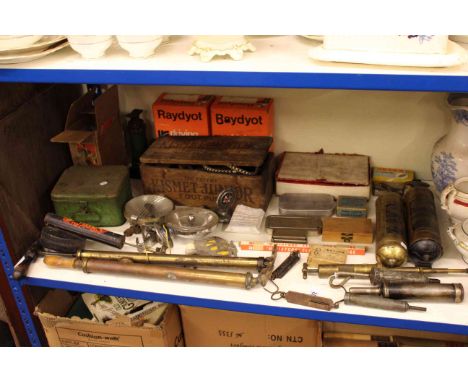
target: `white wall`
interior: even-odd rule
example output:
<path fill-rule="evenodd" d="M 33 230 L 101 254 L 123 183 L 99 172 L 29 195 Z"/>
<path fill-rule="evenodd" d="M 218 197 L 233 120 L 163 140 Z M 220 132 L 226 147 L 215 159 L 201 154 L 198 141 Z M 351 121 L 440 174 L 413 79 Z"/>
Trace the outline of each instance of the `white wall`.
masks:
<path fill-rule="evenodd" d="M 332 90 L 248 88 L 182 87 L 120 86 L 121 111 L 128 112 L 134 108 L 143 108 L 146 112 L 145 116 L 152 125 L 151 104 L 164 90 L 169 92 L 272 97 L 276 100 L 275 146 L 277 153 L 287 150 L 304 151 L 315 151 L 322 148 L 327 152 L 340 152 L 365 154 L 371 156 L 373 165 L 414 169 L 420 179 L 430 179 L 430 158 L 433 145 L 447 130 L 450 124 L 450 115 L 445 105 L 446 93 L 396 92 Z"/>

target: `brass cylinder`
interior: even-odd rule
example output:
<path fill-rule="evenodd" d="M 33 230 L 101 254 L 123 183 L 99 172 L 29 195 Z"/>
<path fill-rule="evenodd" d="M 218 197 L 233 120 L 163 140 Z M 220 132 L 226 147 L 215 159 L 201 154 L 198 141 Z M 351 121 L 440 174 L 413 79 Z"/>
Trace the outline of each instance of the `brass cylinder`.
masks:
<path fill-rule="evenodd" d="M 327 278 L 331 276 L 336 273 L 369 273 L 376 264 L 321 264 L 310 273 L 318 274 L 319 278 Z"/>
<path fill-rule="evenodd" d="M 406 233 L 405 222 L 403 212 L 403 204 L 401 196 L 397 193 L 387 192 L 378 197 L 376 204 L 376 253 L 377 261 L 388 267 L 398 267 L 405 263 L 407 258 Z"/>
<path fill-rule="evenodd" d="M 45 256 L 44 261 L 47 265 L 56 267 L 82 269 L 86 273 L 100 273 L 98 272 L 147 277 L 151 278 L 198 282 L 240 287 L 248 289 L 256 285 L 256 280 L 250 272 L 244 273 L 225 272 L 206 270 L 197 270 L 165 266 L 131 263 L 126 263 L 115 261 L 92 259 L 65 258 L 58 256 Z"/>
<path fill-rule="evenodd" d="M 460 303 L 464 298 L 464 290 L 462 284 L 417 283 L 398 283 L 384 282 L 381 288 L 382 296 L 385 297 L 395 299 L 419 299 L 440 301 Z"/>
<path fill-rule="evenodd" d="M 95 259 L 121 261 L 122 260 L 129 260 L 136 263 L 161 264 L 184 266 L 197 266 L 201 267 L 205 266 L 214 267 L 226 267 L 247 268 L 261 270 L 268 264 L 268 259 L 261 257 L 256 258 L 244 257 L 203 256 L 195 255 L 176 255 L 162 254 L 113 251 L 78 251 L 75 258 L 82 259 Z"/>
<path fill-rule="evenodd" d="M 408 238 L 408 250 L 410 260 L 417 266 L 430 267 L 434 261 L 441 257 L 443 253 L 439 228 L 433 194 L 428 188 L 419 186 L 408 189 L 405 193 L 404 198 L 407 218 Z"/>

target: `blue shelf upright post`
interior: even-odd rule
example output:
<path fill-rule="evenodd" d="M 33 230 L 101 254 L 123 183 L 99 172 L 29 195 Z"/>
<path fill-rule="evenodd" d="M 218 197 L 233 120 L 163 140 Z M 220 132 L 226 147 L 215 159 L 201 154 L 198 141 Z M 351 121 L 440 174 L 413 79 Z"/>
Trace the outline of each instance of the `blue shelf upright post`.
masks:
<path fill-rule="evenodd" d="M 26 331 L 32 346 L 36 347 L 41 346 L 41 344 L 25 298 L 23 294 L 21 286 L 19 282 L 13 278 L 14 265 L 11 260 L 4 236 L 0 229 L 0 259 L 7 277 L 8 281 Z"/>

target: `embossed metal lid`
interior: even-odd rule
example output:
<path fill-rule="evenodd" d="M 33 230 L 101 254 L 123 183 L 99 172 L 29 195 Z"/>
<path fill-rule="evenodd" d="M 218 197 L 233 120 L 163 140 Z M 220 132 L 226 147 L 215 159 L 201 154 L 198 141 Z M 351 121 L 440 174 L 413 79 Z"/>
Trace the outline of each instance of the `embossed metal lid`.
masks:
<path fill-rule="evenodd" d="M 218 224 L 218 216 L 212 211 L 207 209 L 194 207 L 183 207 L 174 210 L 166 216 L 165 220 L 167 225 L 177 233 L 182 234 L 193 234 L 211 229 Z"/>

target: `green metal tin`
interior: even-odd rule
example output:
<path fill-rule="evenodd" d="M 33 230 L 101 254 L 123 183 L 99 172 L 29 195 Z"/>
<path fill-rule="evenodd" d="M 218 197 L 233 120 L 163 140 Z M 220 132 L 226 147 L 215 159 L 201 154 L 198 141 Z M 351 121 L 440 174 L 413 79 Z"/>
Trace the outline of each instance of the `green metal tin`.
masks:
<path fill-rule="evenodd" d="M 64 171 L 59 180 L 53 189 L 51 195 L 55 210 L 58 215 L 68 217 L 76 221 L 91 224 L 95 226 L 104 226 L 109 227 L 122 225 L 125 221 L 123 213 L 124 206 L 131 196 L 129 173 L 126 166 L 73 166 Z"/>

